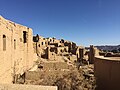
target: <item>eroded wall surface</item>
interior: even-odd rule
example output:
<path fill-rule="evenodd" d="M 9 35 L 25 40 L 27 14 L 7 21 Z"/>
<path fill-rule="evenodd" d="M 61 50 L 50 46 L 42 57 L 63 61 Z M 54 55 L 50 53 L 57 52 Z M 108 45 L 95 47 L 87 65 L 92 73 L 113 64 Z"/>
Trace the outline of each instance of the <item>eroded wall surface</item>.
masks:
<path fill-rule="evenodd" d="M 32 39 L 33 35 L 32 33 L 32 29 L 29 28 L 15 23 L 5 19 L 4 18 L 0 16 L 0 83 L 12 83 L 14 80 L 13 76 L 15 76 L 17 74 L 21 74 L 27 70 L 29 70 L 33 65 L 34 59 L 35 61 L 37 57 L 36 56 L 33 49 L 33 43 Z"/>

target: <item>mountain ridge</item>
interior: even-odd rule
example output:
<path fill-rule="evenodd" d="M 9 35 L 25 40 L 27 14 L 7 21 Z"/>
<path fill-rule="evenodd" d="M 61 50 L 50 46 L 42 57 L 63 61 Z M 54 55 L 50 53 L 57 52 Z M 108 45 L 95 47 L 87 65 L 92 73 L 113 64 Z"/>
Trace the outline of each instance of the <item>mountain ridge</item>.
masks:
<path fill-rule="evenodd" d="M 102 45 L 98 46 L 94 46 L 101 50 L 109 51 L 116 50 L 120 49 L 120 45 Z"/>

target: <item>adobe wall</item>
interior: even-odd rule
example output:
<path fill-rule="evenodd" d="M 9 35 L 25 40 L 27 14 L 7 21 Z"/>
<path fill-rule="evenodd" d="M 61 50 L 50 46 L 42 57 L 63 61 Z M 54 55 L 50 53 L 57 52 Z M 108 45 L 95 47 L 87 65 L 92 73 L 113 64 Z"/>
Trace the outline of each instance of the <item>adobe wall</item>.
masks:
<path fill-rule="evenodd" d="M 69 69 L 70 67 L 67 63 L 63 62 L 55 61 L 47 61 L 49 62 L 45 62 L 40 65 L 42 65 L 44 70 L 54 70 L 65 69 Z"/>
<path fill-rule="evenodd" d="M 98 86 L 97 90 L 120 90 L 120 84 L 119 86 L 120 82 L 120 57 L 116 58 L 111 57 L 107 58 L 109 57 L 102 57 L 98 56 L 100 57 L 95 57 L 94 66 L 95 78 L 96 76 L 97 82 L 97 86 Z"/>
<path fill-rule="evenodd" d="M 78 62 L 82 62 L 84 58 L 85 50 L 85 48 L 81 46 L 77 47 L 77 48 L 75 52 L 76 57 L 77 55 L 77 60 Z"/>
<path fill-rule="evenodd" d="M 57 54 L 62 54 L 64 52 L 68 52 L 68 46 L 63 46 L 65 47 L 57 47 Z"/>
<path fill-rule="evenodd" d="M 99 56 L 99 50 L 95 47 L 92 45 L 90 45 L 90 50 L 88 56 L 89 62 L 90 64 L 94 64 L 94 60 L 95 58 L 93 57 L 98 56 Z"/>
<path fill-rule="evenodd" d="M 72 70 L 74 68 L 72 66 L 67 64 L 68 63 L 63 62 L 53 61 L 48 61 L 44 62 L 39 65 L 37 70 L 35 71 L 29 71 L 25 73 L 25 75 L 26 79 L 25 77 L 27 83 L 28 79 L 29 80 L 35 81 L 34 80 L 36 81 L 42 78 L 43 78 L 43 76 L 47 77 L 48 76 L 54 76 L 59 74 L 60 75 L 66 74 Z M 39 68 L 40 67 L 42 68 Z"/>
<path fill-rule="evenodd" d="M 37 81 L 41 79 L 45 76 L 45 77 L 48 76 L 52 76 L 50 77 L 60 74 L 58 75 L 63 75 L 68 73 L 72 71 L 68 70 L 41 70 L 39 71 L 30 71 L 26 73 L 26 82 L 32 80 L 33 81 Z M 58 78 L 57 76 L 56 78 Z"/>
<path fill-rule="evenodd" d="M 33 30 L 29 28 L 15 23 L 5 19 L 4 18 L 0 16 L 0 82 L 3 83 L 13 83 L 11 82 L 15 79 L 12 77 L 16 74 L 23 74 L 25 71 L 30 69 L 33 65 L 34 60 L 38 59 L 37 58 L 36 54 L 34 52 L 33 47 L 32 34 L 33 36 L 32 31 Z"/>
<path fill-rule="evenodd" d="M 58 90 L 57 87 L 58 86 L 48 86 L 34 85 L 27 85 L 13 84 L 0 84 L 0 90 Z"/>
<path fill-rule="evenodd" d="M 52 60 L 56 60 L 56 53 L 51 51 L 50 49 L 53 49 L 51 47 L 47 47 L 47 54 L 46 52 L 47 56 L 47 59 Z"/>

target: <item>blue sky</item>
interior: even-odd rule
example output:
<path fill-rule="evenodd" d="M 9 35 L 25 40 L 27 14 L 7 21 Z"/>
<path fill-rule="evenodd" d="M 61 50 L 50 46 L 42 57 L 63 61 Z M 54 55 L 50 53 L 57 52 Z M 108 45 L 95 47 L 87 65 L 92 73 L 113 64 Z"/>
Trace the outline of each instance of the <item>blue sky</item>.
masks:
<path fill-rule="evenodd" d="M 76 42 L 79 45 L 89 46 L 90 44 L 97 45 L 115 45 L 120 44 L 120 0 L 0 0 L 0 14 L 7 19 L 8 19 L 20 24 L 25 25 L 32 28 L 34 33 L 34 34 L 38 34 L 43 36 L 45 37 L 49 37 L 64 38 L 64 39 Z"/>

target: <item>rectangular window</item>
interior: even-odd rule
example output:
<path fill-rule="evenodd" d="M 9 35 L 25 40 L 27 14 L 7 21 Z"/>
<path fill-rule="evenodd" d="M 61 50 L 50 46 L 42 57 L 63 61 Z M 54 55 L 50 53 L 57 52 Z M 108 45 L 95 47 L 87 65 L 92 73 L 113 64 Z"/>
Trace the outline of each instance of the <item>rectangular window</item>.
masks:
<path fill-rule="evenodd" d="M 3 35 L 3 51 L 6 51 L 6 37 L 7 36 Z"/>
<path fill-rule="evenodd" d="M 25 31 L 23 31 L 23 42 L 26 43 L 27 43 L 27 32 Z"/>
<path fill-rule="evenodd" d="M 16 40 L 14 38 L 14 49 L 16 49 Z"/>

